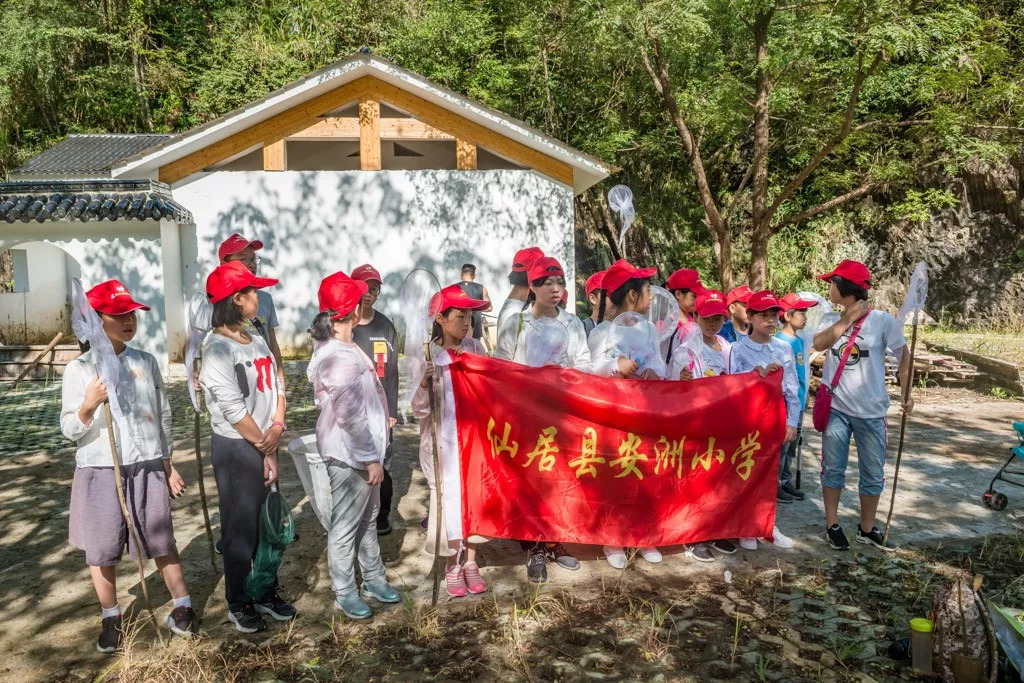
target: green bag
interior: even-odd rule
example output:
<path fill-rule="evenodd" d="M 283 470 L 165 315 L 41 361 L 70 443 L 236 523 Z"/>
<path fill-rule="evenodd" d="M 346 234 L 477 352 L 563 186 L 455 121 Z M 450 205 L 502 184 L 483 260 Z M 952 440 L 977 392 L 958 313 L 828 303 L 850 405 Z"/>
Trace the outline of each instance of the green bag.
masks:
<path fill-rule="evenodd" d="M 245 579 L 244 590 L 249 597 L 255 600 L 263 599 L 274 585 L 285 547 L 294 541 L 295 533 L 290 508 L 277 489 L 270 491 L 262 504 L 260 512 L 260 537 L 251 570 Z"/>

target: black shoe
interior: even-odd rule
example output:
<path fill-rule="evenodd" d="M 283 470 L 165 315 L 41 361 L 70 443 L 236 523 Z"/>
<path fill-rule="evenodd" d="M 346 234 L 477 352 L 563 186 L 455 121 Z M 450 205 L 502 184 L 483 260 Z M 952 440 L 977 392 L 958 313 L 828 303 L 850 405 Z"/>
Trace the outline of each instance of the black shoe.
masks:
<path fill-rule="evenodd" d="M 257 611 L 270 617 L 278 621 L 287 621 L 294 618 L 298 613 L 294 606 L 284 600 L 275 592 L 271 597 L 258 601 L 254 601 L 254 606 Z"/>
<path fill-rule="evenodd" d="M 263 618 L 256 611 L 255 606 L 251 603 L 246 603 L 240 610 L 233 610 L 229 609 L 228 618 L 235 626 L 236 630 L 243 633 L 255 633 L 266 629 L 266 624 Z"/>
<path fill-rule="evenodd" d="M 105 653 L 113 653 L 121 647 L 122 641 L 122 616 L 119 615 L 111 617 L 102 618 L 102 631 L 98 638 L 96 647 L 98 652 Z"/>
<path fill-rule="evenodd" d="M 797 489 L 796 489 L 791 483 L 787 482 L 781 485 L 781 489 L 786 493 L 793 497 L 796 500 L 800 501 L 804 500 L 806 496 L 805 493 Z"/>
<path fill-rule="evenodd" d="M 384 516 L 385 517 L 378 517 L 376 524 L 377 535 L 382 536 L 391 533 L 392 529 L 388 517 Z"/>
<path fill-rule="evenodd" d="M 548 579 L 547 574 L 546 565 L 548 560 L 546 551 L 544 547 L 539 545 L 530 549 L 527 560 L 527 574 L 528 578 L 531 583 L 546 583 Z"/>
<path fill-rule="evenodd" d="M 879 527 L 872 527 L 871 531 L 866 533 L 862 531 L 858 523 L 858 531 L 856 539 L 859 543 L 869 544 L 885 552 L 893 552 L 899 548 L 888 543 L 878 528 Z"/>
<path fill-rule="evenodd" d="M 850 549 L 850 544 L 841 526 L 837 523 L 827 529 L 826 534 L 826 538 L 831 548 L 840 551 L 845 551 Z"/>
<path fill-rule="evenodd" d="M 700 543 L 694 545 L 688 546 L 685 555 L 695 560 L 702 562 L 713 562 L 715 559 L 710 546 L 705 543 Z"/>
<path fill-rule="evenodd" d="M 776 496 L 777 503 L 788 504 L 792 503 L 795 499 L 793 495 L 784 490 L 782 486 L 777 487 L 777 498 Z"/>
<path fill-rule="evenodd" d="M 561 543 L 557 543 L 550 547 L 546 548 L 546 552 L 549 559 L 557 563 L 560 567 L 574 571 L 579 569 L 581 565 L 577 559 L 568 553 L 567 549 Z"/>
<path fill-rule="evenodd" d="M 173 633 L 181 637 L 190 638 L 193 634 L 198 633 L 198 621 L 192 607 L 182 606 L 173 609 L 171 613 L 166 619 L 166 624 Z"/>
<path fill-rule="evenodd" d="M 216 542 L 214 547 L 215 551 L 218 555 L 222 555 L 223 553 L 222 543 L 222 539 L 218 539 Z"/>
<path fill-rule="evenodd" d="M 723 539 L 715 540 L 710 543 L 711 548 L 716 551 L 725 554 L 733 554 L 737 552 L 737 548 L 731 541 Z"/>

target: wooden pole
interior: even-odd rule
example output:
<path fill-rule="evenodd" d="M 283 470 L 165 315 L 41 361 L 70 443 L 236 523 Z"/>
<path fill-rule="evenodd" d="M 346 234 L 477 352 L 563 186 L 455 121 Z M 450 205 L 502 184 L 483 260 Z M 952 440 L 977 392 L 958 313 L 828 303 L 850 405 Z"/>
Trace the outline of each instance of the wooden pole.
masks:
<path fill-rule="evenodd" d="M 52 351 L 63 337 L 63 332 L 56 335 L 36 358 L 21 373 L 14 382 L 11 388 L 16 388 L 21 381 L 33 370 L 37 367 L 45 356 Z"/>
<path fill-rule="evenodd" d="M 890 506 L 885 525 L 884 542 L 887 542 L 893 513 L 900 466 L 903 449 L 907 419 L 907 414 L 904 410 L 901 417 L 900 435 L 890 502 Z M 906 385 L 903 389 L 903 400 L 904 404 L 910 397 L 914 381 L 914 362 L 919 321 L 919 312 L 915 310 L 910 351 L 909 367 Z"/>
<path fill-rule="evenodd" d="M 439 407 L 437 399 L 435 377 L 431 376 L 428 381 L 428 388 L 431 405 L 431 415 L 432 453 L 434 469 L 435 492 L 436 504 L 435 509 L 428 514 L 435 514 L 435 530 L 434 563 L 432 570 L 432 607 L 437 605 L 441 577 L 442 573 L 441 568 L 444 562 L 440 551 L 442 515 L 442 482 L 438 440 L 439 436 L 438 422 L 439 418 Z M 431 362 L 429 342 L 424 345 L 425 358 L 427 362 Z"/>
<path fill-rule="evenodd" d="M 114 423 L 109 402 L 104 402 L 104 409 L 114 470 L 115 485 L 122 512 L 132 541 L 136 550 L 136 558 L 140 582 L 146 607 L 149 613 L 151 623 L 162 646 L 164 642 L 155 617 L 148 591 L 142 557 L 142 549 L 131 516 L 128 511 L 123 487 L 121 466 L 114 435 Z"/>
<path fill-rule="evenodd" d="M 206 532 L 209 546 L 211 566 L 216 570 L 215 542 L 213 536 L 209 513 L 204 481 L 203 467 L 200 444 L 201 434 L 201 412 L 203 403 L 202 394 L 196 393 L 199 407 L 194 414 L 194 440 L 197 469 L 197 477 Z"/>

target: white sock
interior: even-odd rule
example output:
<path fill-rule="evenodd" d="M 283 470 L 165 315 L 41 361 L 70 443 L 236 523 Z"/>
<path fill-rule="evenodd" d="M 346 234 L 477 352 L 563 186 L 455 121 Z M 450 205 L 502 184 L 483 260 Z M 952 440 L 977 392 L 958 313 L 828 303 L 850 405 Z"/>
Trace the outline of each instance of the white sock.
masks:
<path fill-rule="evenodd" d="M 192 608 L 191 600 L 189 595 L 179 598 L 173 598 L 173 608 L 184 607 Z"/>
<path fill-rule="evenodd" d="M 101 608 L 101 618 L 105 618 L 114 617 L 121 615 L 121 609 L 119 604 L 115 604 L 112 608 Z"/>

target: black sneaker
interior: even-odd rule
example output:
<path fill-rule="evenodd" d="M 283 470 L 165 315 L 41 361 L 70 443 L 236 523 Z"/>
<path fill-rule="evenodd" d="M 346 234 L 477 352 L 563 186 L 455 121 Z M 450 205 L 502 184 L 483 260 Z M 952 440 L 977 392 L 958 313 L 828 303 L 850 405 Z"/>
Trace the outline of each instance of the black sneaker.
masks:
<path fill-rule="evenodd" d="M 716 551 L 725 554 L 733 554 L 737 552 L 737 548 L 731 541 L 723 539 L 715 540 L 710 543 L 711 548 Z"/>
<path fill-rule="evenodd" d="M 700 543 L 694 545 L 688 546 L 685 555 L 695 560 L 702 562 L 713 562 L 715 559 L 710 546 L 705 543 Z"/>
<path fill-rule="evenodd" d="M 166 625 L 173 633 L 181 637 L 190 638 L 193 634 L 198 633 L 198 621 L 192 607 L 182 606 L 173 609 L 166 619 Z"/>
<path fill-rule="evenodd" d="M 102 618 L 102 629 L 97 641 L 96 650 L 102 653 L 113 653 L 121 647 L 122 641 L 122 616 L 119 615 L 111 617 Z"/>
<path fill-rule="evenodd" d="M 298 613 L 294 606 L 284 600 L 275 592 L 271 597 L 260 601 L 255 601 L 254 606 L 257 611 L 270 617 L 278 621 L 287 621 L 294 618 Z"/>
<path fill-rule="evenodd" d="M 777 503 L 788 504 L 792 503 L 795 499 L 794 496 L 789 493 L 780 485 L 777 489 L 777 498 L 776 496 Z"/>
<path fill-rule="evenodd" d="M 878 528 L 873 526 L 870 532 L 863 532 L 858 524 L 857 535 L 856 540 L 860 543 L 869 544 L 885 552 L 893 552 L 899 548 L 888 543 Z"/>
<path fill-rule="evenodd" d="M 379 517 L 376 522 L 376 528 L 378 536 L 382 536 L 391 533 L 392 527 L 387 517 Z"/>
<path fill-rule="evenodd" d="M 800 501 L 804 500 L 806 496 L 805 493 L 795 488 L 791 483 L 787 482 L 781 485 L 781 489 L 786 493 L 793 497 L 796 500 Z"/>
<path fill-rule="evenodd" d="M 564 545 L 560 543 L 556 543 L 546 549 L 547 556 L 561 567 L 566 569 L 575 571 L 581 567 L 580 563 L 576 558 L 569 554 Z"/>
<path fill-rule="evenodd" d="M 546 583 L 548 579 L 547 574 L 546 565 L 548 560 L 546 551 L 544 547 L 538 545 L 529 550 L 526 566 L 528 579 L 532 583 Z"/>
<path fill-rule="evenodd" d="M 223 555 L 222 539 L 218 539 L 216 542 L 214 547 L 215 551 L 218 555 Z"/>
<path fill-rule="evenodd" d="M 827 529 L 826 534 L 826 538 L 831 548 L 838 551 L 845 551 L 850 549 L 850 544 L 841 526 L 837 523 Z"/>
<path fill-rule="evenodd" d="M 240 610 L 233 610 L 229 609 L 228 618 L 235 626 L 236 630 L 243 633 L 255 633 L 266 629 L 266 624 L 263 618 L 257 612 L 252 603 L 246 603 Z"/>

